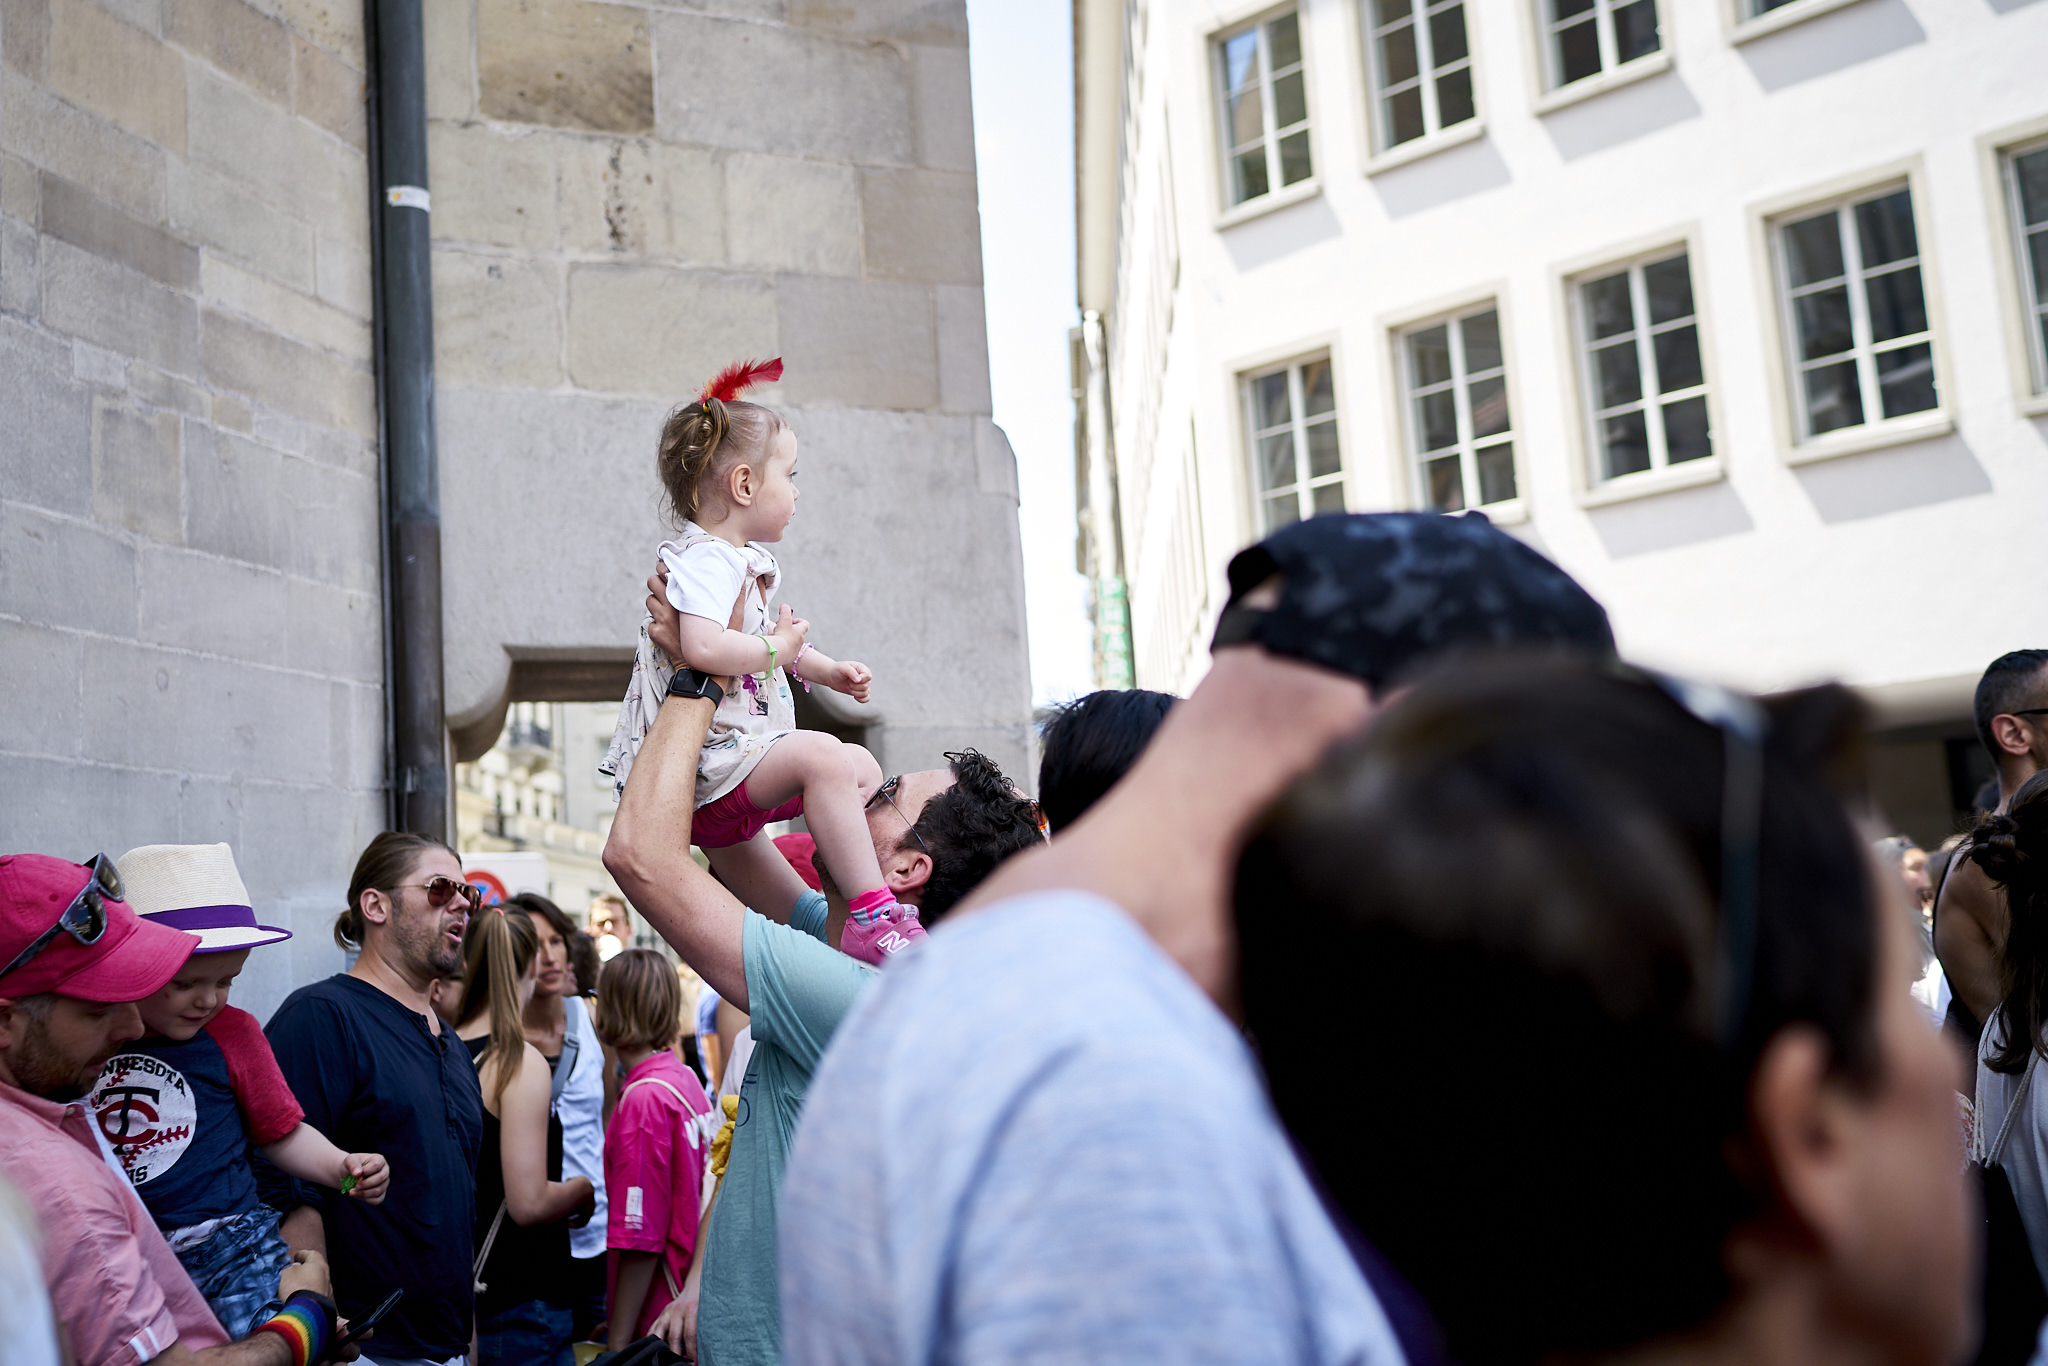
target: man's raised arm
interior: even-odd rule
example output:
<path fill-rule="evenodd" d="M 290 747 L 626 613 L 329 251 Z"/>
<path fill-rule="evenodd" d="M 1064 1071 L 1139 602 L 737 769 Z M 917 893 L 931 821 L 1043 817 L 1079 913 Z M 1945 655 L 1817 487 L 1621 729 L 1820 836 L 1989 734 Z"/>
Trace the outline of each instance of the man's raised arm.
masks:
<path fill-rule="evenodd" d="M 707 698 L 673 697 L 667 698 L 636 756 L 602 858 L 632 905 L 720 996 L 744 1010 L 748 1008 L 743 956 L 744 907 L 690 856 L 691 830 L 699 756 L 716 708 Z"/>

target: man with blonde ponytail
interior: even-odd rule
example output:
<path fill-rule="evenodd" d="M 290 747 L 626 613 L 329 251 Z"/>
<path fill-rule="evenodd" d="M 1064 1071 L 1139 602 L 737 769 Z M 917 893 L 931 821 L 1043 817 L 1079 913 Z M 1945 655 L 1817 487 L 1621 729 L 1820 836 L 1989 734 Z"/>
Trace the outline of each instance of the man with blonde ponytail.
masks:
<path fill-rule="evenodd" d="M 344 1318 L 364 1315 L 398 1287 L 406 1294 L 380 1324 L 364 1359 L 385 1366 L 461 1362 L 471 1339 L 474 1302 L 471 1241 L 484 1107 L 478 1073 L 460 1039 L 436 1014 L 429 995 L 434 982 L 460 972 L 464 931 L 480 900 L 452 849 L 422 836 L 389 831 L 376 835 L 359 858 L 335 932 L 337 943 L 360 952 L 351 970 L 297 990 L 279 1008 L 265 1029 L 281 1069 L 311 1124 L 347 1151 L 381 1151 L 391 1166 L 389 1197 L 378 1207 L 343 1198 L 341 1193 L 265 1172 L 265 1199 L 288 1212 L 280 1230 L 292 1250 L 325 1250 L 333 1268 L 334 1295 Z"/>

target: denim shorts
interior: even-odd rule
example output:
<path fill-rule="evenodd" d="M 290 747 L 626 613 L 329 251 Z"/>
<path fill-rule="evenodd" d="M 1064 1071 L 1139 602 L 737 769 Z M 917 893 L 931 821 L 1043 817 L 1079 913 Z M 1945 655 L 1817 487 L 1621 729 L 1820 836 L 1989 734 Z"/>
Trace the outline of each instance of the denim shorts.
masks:
<path fill-rule="evenodd" d="M 262 1205 L 228 1220 L 203 1240 L 176 1253 L 232 1341 L 240 1339 L 282 1307 L 277 1294 L 280 1278 L 290 1264 L 289 1250 L 279 1234 L 280 1214 Z"/>
<path fill-rule="evenodd" d="M 570 1307 L 552 1304 L 543 1300 L 530 1300 L 477 1316 L 477 1360 L 474 1366 L 574 1366 L 574 1312 Z"/>

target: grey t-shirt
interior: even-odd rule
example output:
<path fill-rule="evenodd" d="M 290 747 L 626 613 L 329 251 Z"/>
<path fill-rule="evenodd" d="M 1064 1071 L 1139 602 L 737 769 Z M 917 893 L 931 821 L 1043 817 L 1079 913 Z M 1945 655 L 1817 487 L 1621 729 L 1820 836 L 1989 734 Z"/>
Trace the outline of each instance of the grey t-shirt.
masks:
<path fill-rule="evenodd" d="M 747 1063 L 728 1166 L 704 1238 L 698 1336 L 701 1360 L 708 1366 L 773 1366 L 781 1360 L 776 1283 L 777 1202 L 787 1156 L 812 1070 L 840 1021 L 875 976 L 873 970 L 797 928 L 781 925 L 749 910 L 743 926 L 743 957 L 755 1047 Z M 823 928 L 823 898 L 811 891 L 800 902 L 791 924 Z"/>
<path fill-rule="evenodd" d="M 1387 1319 L 1312 1190 L 1268 1103 L 1251 1053 L 1223 1015 L 1123 912 L 1097 897 L 1061 891 L 1016 898 L 943 928 L 896 960 L 847 1017 L 815 1075 L 783 1188 L 781 1284 L 785 1351 L 790 1362 L 925 1366 L 1006 1362 L 1401 1363 L 1403 1357 Z"/>

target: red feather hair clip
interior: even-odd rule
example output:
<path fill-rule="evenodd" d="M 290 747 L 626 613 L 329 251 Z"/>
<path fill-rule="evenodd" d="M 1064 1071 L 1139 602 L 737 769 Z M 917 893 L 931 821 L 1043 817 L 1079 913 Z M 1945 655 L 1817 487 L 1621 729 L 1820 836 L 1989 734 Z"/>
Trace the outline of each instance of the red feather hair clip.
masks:
<path fill-rule="evenodd" d="M 699 396 L 699 404 L 714 398 L 729 404 L 746 390 L 758 384 L 776 382 L 782 377 L 784 366 L 780 357 L 759 364 L 750 360 L 733 363 L 712 379 Z"/>

